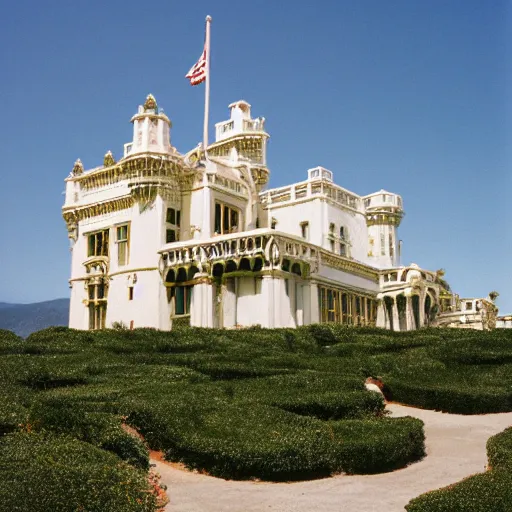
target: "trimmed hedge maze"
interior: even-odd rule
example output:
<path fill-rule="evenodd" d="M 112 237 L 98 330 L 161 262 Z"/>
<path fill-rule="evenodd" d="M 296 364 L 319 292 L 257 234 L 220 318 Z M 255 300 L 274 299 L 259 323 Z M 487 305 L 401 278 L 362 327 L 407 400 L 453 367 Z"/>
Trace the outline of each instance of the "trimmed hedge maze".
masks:
<path fill-rule="evenodd" d="M 87 332 L 58 327 L 40 331 L 23 340 L 6 331 L 0 331 L 0 512 L 13 510 L 14 498 L 4 502 L 2 492 L 25 493 L 24 455 L 29 449 L 42 454 L 30 461 L 34 483 L 31 511 L 60 510 L 61 503 L 74 503 L 72 496 L 97 496 L 91 487 L 99 471 L 113 471 L 110 489 L 99 489 L 110 511 L 153 510 L 147 491 L 148 447 L 164 451 L 167 458 L 223 478 L 283 481 L 318 478 L 337 473 L 376 473 L 397 469 L 424 457 L 423 424 L 415 418 L 387 418 L 381 396 L 363 389 L 366 377 L 382 377 L 389 399 L 418 406 L 465 414 L 512 411 L 512 394 L 510 389 L 512 332 L 503 331 L 483 332 L 432 329 L 408 333 L 395 333 L 378 329 L 352 329 L 339 326 L 316 325 L 297 329 L 268 330 L 257 328 L 238 330 L 181 329 L 169 333 L 146 329 Z M 36 497 L 45 490 L 44 473 L 53 469 L 56 483 L 64 466 L 76 464 L 64 486 L 54 486 L 45 501 Z M 144 442 L 129 432 L 129 426 L 144 436 Z M 115 505 L 118 494 L 127 497 Z M 93 500 L 86 510 L 96 510 Z M 54 460 L 48 454 L 58 452 Z M 20 503 L 29 498 L 19 496 Z"/>
<path fill-rule="evenodd" d="M 406 507 L 407 512 L 464 512 L 468 511 L 475 512 L 509 512 L 512 508 L 512 427 L 490 438 L 487 443 L 487 451 L 489 466 L 488 472 L 472 476 L 458 483 L 446 488 L 424 494 L 412 500 Z"/>

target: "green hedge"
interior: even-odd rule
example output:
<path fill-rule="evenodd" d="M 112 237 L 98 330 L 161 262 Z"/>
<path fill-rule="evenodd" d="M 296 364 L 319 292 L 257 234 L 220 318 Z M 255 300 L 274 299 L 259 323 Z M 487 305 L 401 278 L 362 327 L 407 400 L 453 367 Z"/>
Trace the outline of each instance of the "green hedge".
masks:
<path fill-rule="evenodd" d="M 82 408 L 80 403 L 71 403 L 61 398 L 47 398 L 36 402 L 30 413 L 30 422 L 34 428 L 61 434 L 66 434 L 78 439 L 92 444 L 107 451 L 111 451 L 127 462 L 137 467 L 145 470 L 149 470 L 149 454 L 148 450 L 142 441 L 122 428 L 120 419 L 110 414 L 86 411 Z"/>
<path fill-rule="evenodd" d="M 441 382 L 435 383 L 423 381 L 422 374 L 399 378 L 391 377 L 386 379 L 385 382 L 391 394 L 391 400 L 422 408 L 440 410 L 457 414 L 479 414 L 505 412 L 512 411 L 512 391 L 508 387 L 498 388 L 493 388 L 489 386 L 480 387 L 478 382 L 469 382 L 465 379 L 458 382 Z"/>
<path fill-rule="evenodd" d="M 504 431 L 490 438 L 487 443 L 487 451 L 490 469 L 501 469 L 509 471 L 512 471 L 512 426 Z"/>
<path fill-rule="evenodd" d="M 11 353 L 17 351 L 21 346 L 23 342 L 23 339 L 12 332 L 4 329 L 0 329 L 0 354 L 7 353 Z"/>
<path fill-rule="evenodd" d="M 65 512 L 81 510 L 91 512 L 155 512 L 155 500 L 147 481 L 146 474 L 121 461 L 118 457 L 88 444 L 68 437 L 31 433 L 19 433 L 6 435 L 0 441 L 0 512 Z"/>
<path fill-rule="evenodd" d="M 423 422 L 410 418 L 326 422 L 255 404 L 244 411 L 236 404 L 215 408 L 201 416 L 199 425 L 180 429 L 169 425 L 179 433 L 166 439 L 166 459 L 183 462 L 191 468 L 205 469 L 213 475 L 226 478 L 242 479 L 255 477 L 272 481 L 310 479 L 341 472 L 354 473 L 371 473 L 389 471 L 403 466 L 422 457 L 424 453 Z"/>
<path fill-rule="evenodd" d="M 406 508 L 407 512 L 510 512 L 512 508 L 512 474 L 506 471 L 494 471 L 470 477 L 452 486 L 425 494 L 410 501 Z"/>
<path fill-rule="evenodd" d="M 485 473 L 472 476 L 460 482 L 442 489 L 424 494 L 410 501 L 406 508 L 407 512 L 510 512 L 512 508 L 512 427 L 490 438 L 487 443 L 487 451 L 490 470 Z"/>

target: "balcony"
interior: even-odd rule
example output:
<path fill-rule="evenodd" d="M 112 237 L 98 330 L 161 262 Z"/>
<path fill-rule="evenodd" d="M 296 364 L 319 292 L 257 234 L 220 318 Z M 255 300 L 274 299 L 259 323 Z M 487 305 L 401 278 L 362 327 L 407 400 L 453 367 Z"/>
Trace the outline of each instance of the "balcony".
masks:
<path fill-rule="evenodd" d="M 201 270 L 206 271 L 216 263 L 231 260 L 239 261 L 244 258 L 251 260 L 255 258 L 261 259 L 268 268 L 280 268 L 284 270 L 287 265 L 297 262 L 316 263 L 319 255 L 318 248 L 297 237 L 276 231 L 265 228 L 252 231 L 219 236 L 205 240 L 192 240 L 170 244 L 162 248 L 159 252 L 161 256 L 160 265 L 160 270 L 163 276 L 169 268 L 197 266 Z"/>

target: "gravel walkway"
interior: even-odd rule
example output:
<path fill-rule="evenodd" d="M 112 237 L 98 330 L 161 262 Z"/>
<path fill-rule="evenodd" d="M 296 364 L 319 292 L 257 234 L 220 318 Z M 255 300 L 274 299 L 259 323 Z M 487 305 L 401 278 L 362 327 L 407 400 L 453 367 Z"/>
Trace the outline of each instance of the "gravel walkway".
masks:
<path fill-rule="evenodd" d="M 512 425 L 512 413 L 471 416 L 455 415 L 391 404 L 387 407 L 393 416 L 413 416 L 425 421 L 427 456 L 421 461 L 401 470 L 377 475 L 342 475 L 318 480 L 293 483 L 280 483 L 229 481 L 199 474 L 180 469 L 176 466 L 153 460 L 162 476 L 162 482 L 167 485 L 170 502 L 164 512 L 312 512 L 348 511 L 353 512 L 403 512 L 406 504 L 414 497 L 427 491 L 446 486 L 472 474 L 484 471 L 487 460 L 485 445 L 488 438 Z"/>

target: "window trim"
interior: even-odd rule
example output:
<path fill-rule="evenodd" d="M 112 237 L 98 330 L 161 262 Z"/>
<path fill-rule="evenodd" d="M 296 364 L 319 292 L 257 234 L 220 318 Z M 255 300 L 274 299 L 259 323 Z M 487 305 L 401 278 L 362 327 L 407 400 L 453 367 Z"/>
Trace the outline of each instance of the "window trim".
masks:
<path fill-rule="evenodd" d="M 242 217 L 241 210 L 237 207 L 225 202 L 216 200 L 214 203 L 213 228 L 214 234 L 218 236 L 241 232 Z M 224 226 L 225 224 L 225 212 L 228 208 L 228 228 L 226 233 Z M 232 213 L 236 213 L 236 225 L 232 225 Z M 220 216 L 219 223 L 217 226 L 217 206 L 220 210 Z M 217 231 L 217 227 L 221 228 Z"/>
<path fill-rule="evenodd" d="M 126 221 L 128 222 L 118 223 L 113 226 L 115 231 L 115 239 L 114 243 L 116 244 L 117 248 L 117 266 L 127 266 L 129 263 L 130 255 L 131 221 Z M 126 244 L 125 255 L 125 262 L 120 264 L 120 255 L 119 250 L 120 244 Z M 126 240 L 118 240 L 118 229 L 126 226 L 127 230 L 126 231 Z"/>
<path fill-rule="evenodd" d="M 84 233 L 84 235 L 87 239 L 87 257 L 89 258 L 98 257 L 102 256 L 109 257 L 110 253 L 110 227 L 105 228 L 101 229 Z M 107 241 L 106 245 L 102 245 L 102 247 L 106 247 L 106 254 L 102 253 L 97 255 L 95 249 L 91 255 L 90 247 L 91 249 L 90 240 L 91 237 L 95 237 L 99 234 L 106 234 L 106 241 Z M 94 246 L 96 250 L 97 246 L 97 241 L 96 240 Z"/>

